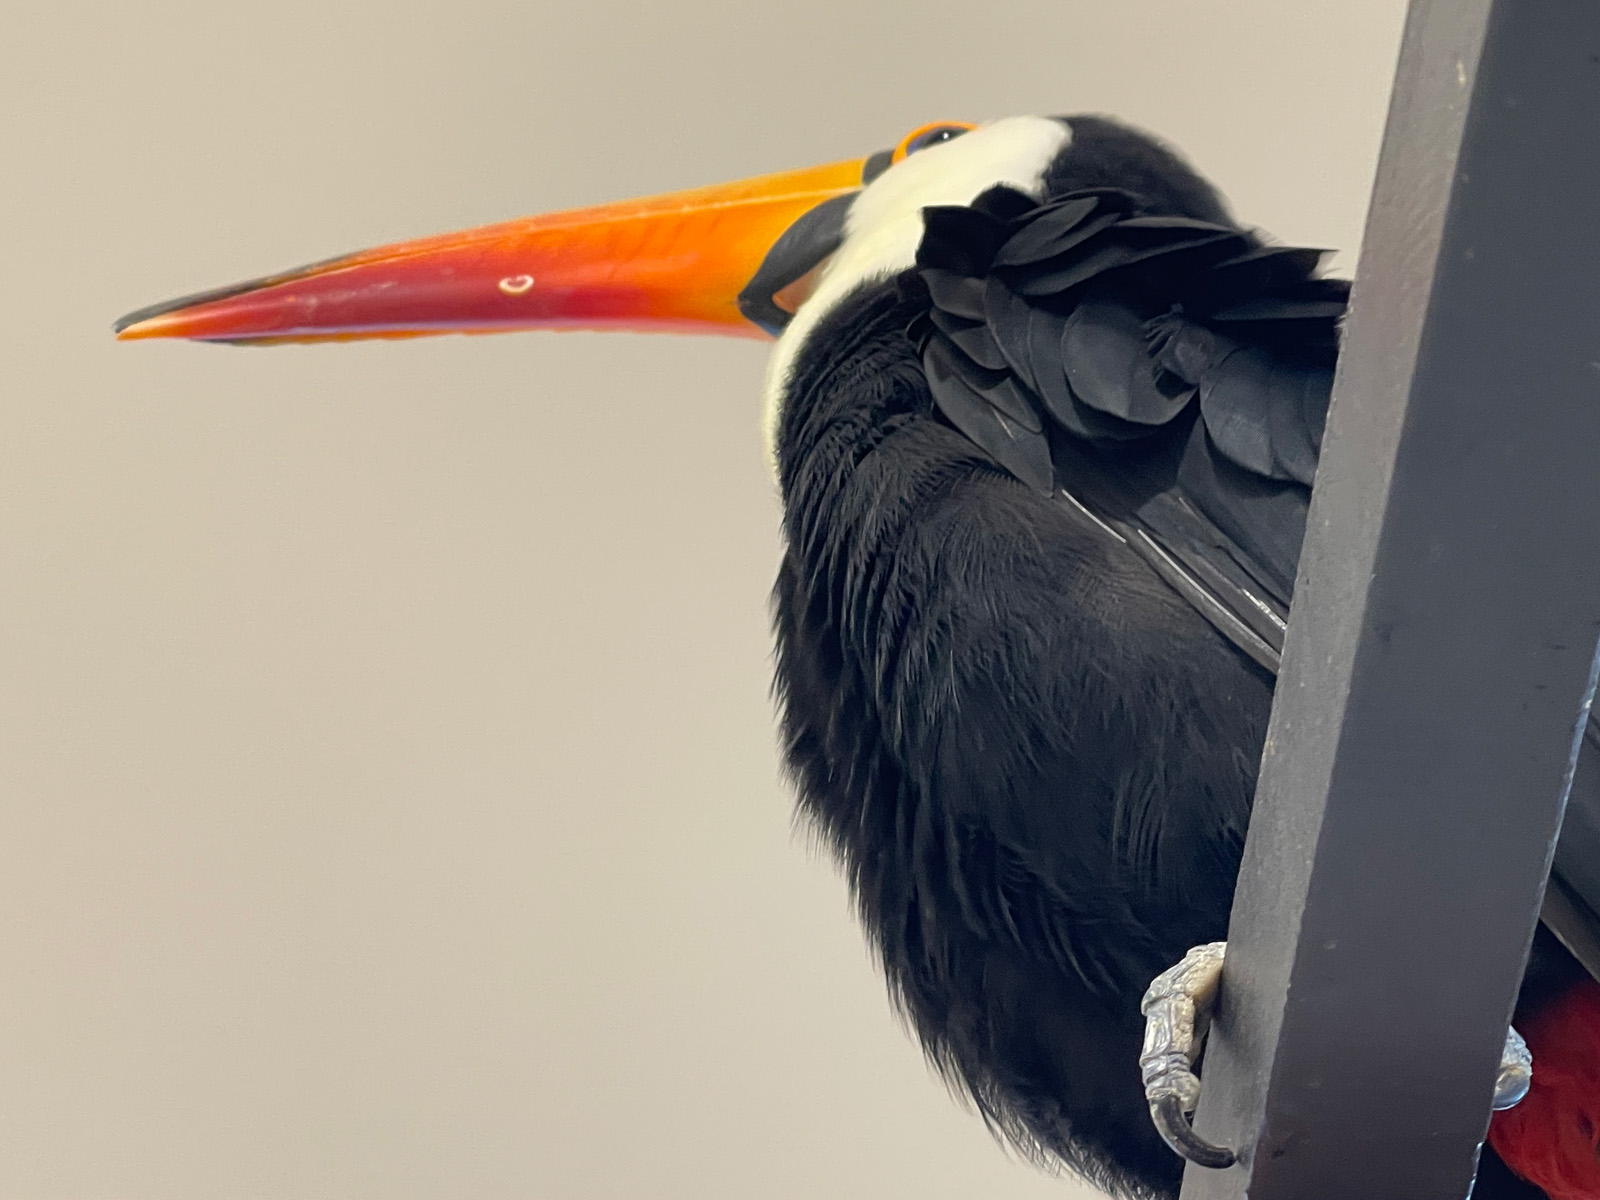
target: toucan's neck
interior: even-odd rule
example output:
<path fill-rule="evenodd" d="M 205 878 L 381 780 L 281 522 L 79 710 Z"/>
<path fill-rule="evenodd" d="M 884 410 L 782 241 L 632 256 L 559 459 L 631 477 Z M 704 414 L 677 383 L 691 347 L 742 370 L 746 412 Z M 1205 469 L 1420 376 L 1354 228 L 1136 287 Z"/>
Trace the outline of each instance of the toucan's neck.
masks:
<path fill-rule="evenodd" d="M 907 419 L 932 416 L 932 403 L 917 351 L 905 331 L 927 302 L 903 298 L 894 280 L 866 285 L 831 310 L 794 361 L 782 407 L 775 448 L 780 486 L 790 519 L 799 511 L 830 502 L 868 456 Z"/>

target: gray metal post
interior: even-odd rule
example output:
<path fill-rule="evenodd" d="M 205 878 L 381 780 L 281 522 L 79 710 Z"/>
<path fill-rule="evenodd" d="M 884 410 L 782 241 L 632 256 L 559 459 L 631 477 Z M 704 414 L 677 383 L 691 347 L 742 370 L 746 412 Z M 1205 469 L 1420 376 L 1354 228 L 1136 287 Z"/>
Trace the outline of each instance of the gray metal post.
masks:
<path fill-rule="evenodd" d="M 1412 0 L 1241 877 L 1234 904 L 1220 1015 L 1206 1052 L 1198 1131 L 1243 1153 L 1228 1171 L 1187 1170 L 1184 1200 L 1461 1200 L 1471 1185 L 1502 1041 L 1530 941 L 1593 679 L 1600 610 L 1600 4 L 1587 0 Z"/>

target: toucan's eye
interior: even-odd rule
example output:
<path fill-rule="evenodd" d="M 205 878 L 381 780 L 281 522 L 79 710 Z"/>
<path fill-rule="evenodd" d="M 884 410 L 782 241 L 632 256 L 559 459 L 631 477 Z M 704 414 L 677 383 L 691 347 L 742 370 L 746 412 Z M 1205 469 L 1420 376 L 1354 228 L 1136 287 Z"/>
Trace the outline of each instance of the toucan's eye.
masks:
<path fill-rule="evenodd" d="M 909 155 L 933 145 L 950 140 L 976 127 L 969 123 L 938 122 L 919 127 L 906 136 L 893 152 L 893 162 L 899 162 Z"/>

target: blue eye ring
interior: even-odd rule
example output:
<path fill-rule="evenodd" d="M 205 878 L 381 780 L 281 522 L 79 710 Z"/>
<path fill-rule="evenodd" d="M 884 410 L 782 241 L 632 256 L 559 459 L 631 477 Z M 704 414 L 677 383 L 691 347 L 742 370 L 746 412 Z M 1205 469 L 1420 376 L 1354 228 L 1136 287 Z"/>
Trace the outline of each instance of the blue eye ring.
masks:
<path fill-rule="evenodd" d="M 905 137 L 894 151 L 892 161 L 897 163 L 912 154 L 936 144 L 951 140 L 975 128 L 975 124 L 959 122 L 935 122 L 918 127 Z"/>

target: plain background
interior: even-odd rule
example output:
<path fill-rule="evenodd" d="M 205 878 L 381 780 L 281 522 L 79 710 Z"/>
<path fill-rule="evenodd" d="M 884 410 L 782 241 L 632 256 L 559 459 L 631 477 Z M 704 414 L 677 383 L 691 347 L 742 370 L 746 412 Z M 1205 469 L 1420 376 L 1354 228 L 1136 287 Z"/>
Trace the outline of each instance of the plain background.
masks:
<path fill-rule="evenodd" d="M 925 121 L 1081 110 L 1117 113 L 1171 138 L 1230 194 L 1241 217 L 1297 244 L 1356 248 L 1403 14 L 1400 1 L 750 3 L 151 0 L 87 5 L 58 1 L 8 11 L 0 52 L 0 1198 L 181 1199 L 238 1197 L 1070 1197 L 1081 1193 L 1007 1156 L 931 1077 L 891 1013 L 833 865 L 793 826 L 771 726 L 767 594 L 778 553 L 778 509 L 755 432 L 763 347 L 735 341 L 552 335 L 248 351 L 182 344 L 114 345 L 109 321 L 147 302 L 377 242 L 871 152 Z"/>

